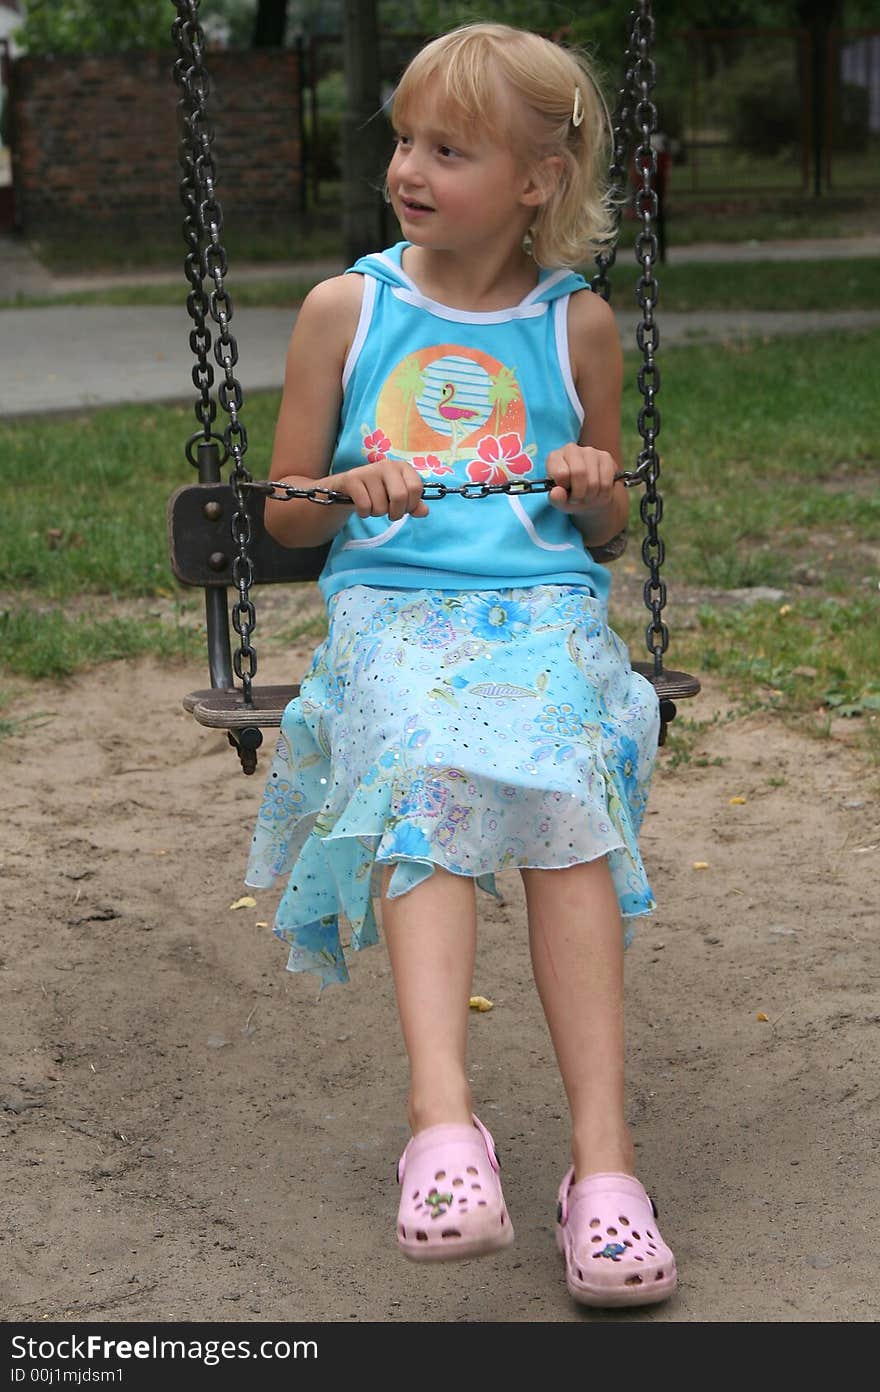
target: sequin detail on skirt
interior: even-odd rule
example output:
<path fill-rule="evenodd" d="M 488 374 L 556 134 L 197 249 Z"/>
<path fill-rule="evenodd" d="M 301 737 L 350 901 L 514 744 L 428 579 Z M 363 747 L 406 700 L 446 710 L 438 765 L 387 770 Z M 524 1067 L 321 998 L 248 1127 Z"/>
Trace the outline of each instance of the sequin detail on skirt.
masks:
<path fill-rule="evenodd" d="M 280 876 L 288 876 L 273 931 L 290 945 L 289 969 L 318 972 L 324 984 L 349 978 L 339 934 L 340 918 L 348 925 L 352 950 L 378 941 L 372 899 L 378 892 L 377 866 L 394 863 L 389 895 L 405 894 L 439 866 L 474 878 L 484 890 L 495 894 L 495 872 L 517 867 L 563 867 L 607 855 L 623 918 L 630 919 L 654 908 L 637 841 L 657 746 L 659 709 L 653 686 L 631 669 L 625 645 L 608 627 L 602 604 L 581 587 L 549 585 L 476 593 L 388 590 L 355 585 L 330 598 L 328 634 L 284 716 L 256 827 L 245 881 L 253 887 L 268 887 Z"/>

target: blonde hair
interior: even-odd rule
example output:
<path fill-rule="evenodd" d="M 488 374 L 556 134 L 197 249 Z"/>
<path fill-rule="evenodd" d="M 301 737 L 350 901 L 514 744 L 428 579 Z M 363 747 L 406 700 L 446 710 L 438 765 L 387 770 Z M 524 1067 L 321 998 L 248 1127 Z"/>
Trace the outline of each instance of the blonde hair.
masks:
<path fill-rule="evenodd" d="M 613 239 L 616 223 L 606 184 L 611 125 L 608 110 L 587 56 L 564 48 L 529 31 L 491 22 L 464 25 L 428 43 L 408 65 L 395 92 L 391 116 L 397 128 L 403 128 L 429 82 L 439 79 L 451 119 L 468 129 L 479 126 L 489 139 L 512 148 L 525 169 L 536 168 L 548 155 L 562 158 L 559 176 L 548 200 L 538 207 L 530 229 L 534 259 L 544 267 L 574 266 L 588 260 Z"/>

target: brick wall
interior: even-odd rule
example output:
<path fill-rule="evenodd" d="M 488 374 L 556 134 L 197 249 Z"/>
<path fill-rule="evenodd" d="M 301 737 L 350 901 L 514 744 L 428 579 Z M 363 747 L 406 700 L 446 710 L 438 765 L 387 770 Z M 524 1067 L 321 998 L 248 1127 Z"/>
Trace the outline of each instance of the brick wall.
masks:
<path fill-rule="evenodd" d="M 181 173 L 177 157 L 179 92 L 172 76 L 172 52 L 20 58 L 12 64 L 12 148 L 17 224 L 27 236 L 68 226 L 113 227 L 136 221 L 147 226 L 166 223 L 182 213 L 178 190 Z M 295 49 L 208 53 L 205 61 L 212 85 L 208 108 L 215 135 L 213 150 L 218 175 L 217 194 L 227 221 L 247 216 L 265 224 L 289 219 L 301 206 L 300 58 Z"/>

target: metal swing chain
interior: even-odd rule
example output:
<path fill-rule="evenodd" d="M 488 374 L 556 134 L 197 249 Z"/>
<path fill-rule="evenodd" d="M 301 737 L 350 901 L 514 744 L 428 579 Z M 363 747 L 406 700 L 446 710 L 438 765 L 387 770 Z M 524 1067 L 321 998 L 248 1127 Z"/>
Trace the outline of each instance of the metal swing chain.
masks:
<path fill-rule="evenodd" d="M 184 171 L 180 194 L 185 210 L 184 239 L 190 249 L 184 265 L 191 287 L 186 306 L 195 326 L 189 340 L 197 360 L 192 379 L 201 396 L 194 410 L 203 427 L 187 442 L 186 457 L 197 467 L 193 446 L 212 441 L 211 425 L 216 416 L 216 404 L 209 394 L 215 375 L 207 356 L 212 342 L 206 315 L 207 310 L 218 327 L 213 356 L 225 374 L 216 394 L 229 418 L 223 433 L 224 452 L 221 464 L 231 457 L 234 463 L 230 479 L 236 501 L 231 530 L 237 550 L 231 570 L 239 595 L 232 608 L 232 623 L 240 641 L 232 660 L 235 674 L 241 680 L 244 704 L 253 705 L 252 683 L 257 669 L 257 654 L 250 640 L 257 620 L 249 592 L 255 576 L 250 555 L 251 527 L 244 488 L 252 481 L 243 461 L 248 446 L 246 429 L 238 414 L 244 401 L 241 386 L 233 370 L 238 361 L 237 343 L 229 328 L 234 306 L 223 282 L 229 263 L 220 236 L 224 217 L 215 193 L 216 172 L 212 152 L 214 134 L 205 114 L 210 85 L 203 59 L 205 36 L 199 22 L 200 0 L 171 0 L 178 12 L 171 31 L 178 53 L 173 75 L 182 92 L 180 104 L 185 132 L 180 144 L 180 162 Z M 214 289 L 206 296 L 203 281 L 213 279 Z"/>
<path fill-rule="evenodd" d="M 193 455 L 193 448 L 198 442 L 210 443 L 212 439 L 212 424 L 216 416 L 216 403 L 209 394 L 214 381 L 214 370 L 208 358 L 212 337 L 205 321 L 209 307 L 202 281 L 201 236 L 198 219 L 199 196 L 196 169 L 201 144 L 197 128 L 198 112 L 194 99 L 195 71 L 193 44 L 198 44 L 198 37 L 192 33 L 191 23 L 180 11 L 172 26 L 172 33 L 179 55 L 174 64 L 173 76 L 181 90 L 180 109 L 184 134 L 178 145 L 179 162 L 184 172 L 180 185 L 180 195 L 185 211 L 183 238 L 189 249 L 184 264 L 184 270 L 191 287 L 186 303 L 188 312 L 194 324 L 189 337 L 190 346 L 197 360 L 192 370 L 192 380 L 200 395 L 194 407 L 196 418 L 201 421 L 202 429 L 188 440 L 185 449 L 187 459 L 196 468 L 197 462 Z"/>
<path fill-rule="evenodd" d="M 660 371 L 654 358 L 660 342 L 659 327 L 653 318 L 659 290 L 652 271 L 659 252 L 655 228 L 658 209 L 655 187 L 656 157 L 651 138 L 657 128 L 657 110 L 650 96 L 657 77 L 652 56 L 655 28 L 650 0 L 639 0 L 638 7 L 630 12 L 631 34 L 624 60 L 624 74 L 613 119 L 613 156 L 608 180 L 618 227 L 627 179 L 628 128 L 632 117 L 641 139 L 634 156 L 639 185 L 634 197 L 634 208 L 643 225 L 635 241 L 635 254 L 641 268 L 636 294 L 643 315 L 637 329 L 637 342 L 644 358 L 636 380 L 643 399 L 637 422 L 642 444 L 634 474 L 626 476 L 646 484 L 639 511 L 646 531 L 640 554 L 650 574 L 644 585 L 644 600 L 652 618 L 646 629 L 646 645 L 654 660 L 655 675 L 662 673 L 662 656 L 668 646 L 668 629 L 661 615 L 666 602 L 666 586 L 659 572 L 666 553 L 658 528 L 662 517 L 662 498 L 657 487 L 660 465 L 655 443 L 660 430 L 660 414 L 654 399 L 660 387 Z M 616 260 L 616 243 L 596 257 L 598 271 L 590 287 L 608 301 L 611 291 L 607 273 Z"/>
<path fill-rule="evenodd" d="M 591 281 L 591 289 L 606 301 L 610 302 L 611 286 L 608 276 L 616 261 L 618 234 L 628 184 L 626 167 L 630 144 L 630 123 L 632 116 L 631 104 L 633 87 L 633 51 L 638 39 L 633 26 L 628 47 L 624 54 L 622 83 L 618 93 L 616 106 L 612 119 L 612 133 L 613 147 L 608 179 L 608 193 L 613 219 L 613 238 L 606 249 L 595 257 L 598 271 Z M 631 11 L 630 20 L 634 27 L 636 15 Z"/>
<path fill-rule="evenodd" d="M 643 225 L 636 239 L 635 252 L 642 271 L 637 286 L 637 299 L 643 313 L 635 335 L 644 360 L 636 379 L 644 401 L 638 415 L 638 428 L 643 444 L 637 460 L 637 472 L 643 477 L 646 487 L 640 502 L 640 515 L 646 531 L 641 550 L 643 562 L 651 573 L 644 586 L 644 601 L 652 616 L 646 630 L 646 645 L 654 660 L 655 677 L 661 674 L 670 635 L 661 614 L 666 603 L 666 585 L 659 572 L 666 552 L 658 531 L 664 506 L 657 485 L 661 466 L 655 443 L 662 423 L 655 399 L 660 387 L 660 372 L 654 357 L 660 345 L 659 328 L 653 317 L 659 289 L 652 273 L 659 252 L 655 230 L 658 208 L 655 186 L 657 160 L 651 137 L 657 129 L 657 108 L 650 97 L 656 81 L 656 67 L 652 56 L 655 28 L 650 0 L 640 0 L 638 10 L 632 11 L 633 29 L 630 47 L 638 54 L 633 67 L 633 89 L 638 95 L 634 118 L 642 139 L 635 153 L 635 169 L 640 181 L 634 200 L 635 213 Z"/>
<path fill-rule="evenodd" d="M 557 484 L 550 478 L 533 479 L 508 479 L 501 483 L 489 484 L 471 481 L 459 486 L 446 485 L 441 482 L 427 482 L 422 487 L 421 498 L 426 501 L 436 501 L 451 496 L 459 496 L 469 501 L 495 495 L 512 495 L 517 496 L 550 492 Z M 299 499 L 322 505 L 342 504 L 352 505 L 352 498 L 342 491 L 318 486 L 303 488 L 278 482 L 252 480 L 244 484 L 245 489 L 279 501 Z M 628 488 L 642 482 L 641 474 L 617 473 L 614 481 L 623 481 Z"/>

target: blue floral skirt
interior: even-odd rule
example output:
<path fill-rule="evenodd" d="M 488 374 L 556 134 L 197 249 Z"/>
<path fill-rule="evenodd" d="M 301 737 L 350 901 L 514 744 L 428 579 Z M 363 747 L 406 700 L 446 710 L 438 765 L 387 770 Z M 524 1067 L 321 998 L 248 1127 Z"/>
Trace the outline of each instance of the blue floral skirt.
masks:
<path fill-rule="evenodd" d="M 647 913 L 655 906 L 636 843 L 657 748 L 659 708 L 652 684 L 632 671 L 624 643 L 608 628 L 603 605 L 582 587 L 546 585 L 477 593 L 347 588 L 329 601 L 329 630 L 284 717 L 256 826 L 245 882 L 265 888 L 287 875 L 273 931 L 290 946 L 288 968 L 319 973 L 323 984 L 349 979 L 339 929 L 343 919 L 355 951 L 378 940 L 372 901 L 378 894 L 378 867 L 394 863 L 389 896 L 406 893 L 441 866 L 495 893 L 495 872 L 518 867 L 565 867 L 607 855 L 624 920 Z"/>

